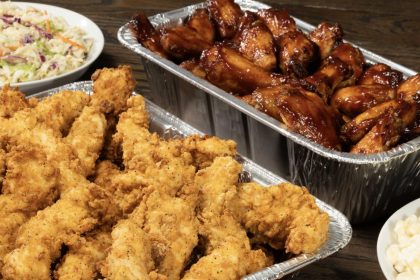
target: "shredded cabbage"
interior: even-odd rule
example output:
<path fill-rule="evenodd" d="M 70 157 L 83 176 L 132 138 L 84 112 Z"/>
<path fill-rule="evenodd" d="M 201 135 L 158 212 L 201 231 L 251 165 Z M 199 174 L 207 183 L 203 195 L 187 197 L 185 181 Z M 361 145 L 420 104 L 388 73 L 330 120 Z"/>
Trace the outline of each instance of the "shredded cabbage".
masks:
<path fill-rule="evenodd" d="M 39 10 L 31 7 L 23 9 L 10 2 L 0 2 L 0 84 L 5 83 L 15 83 L 38 80 L 48 77 L 56 76 L 79 67 L 86 61 L 89 52 L 92 46 L 93 40 L 86 37 L 86 33 L 78 27 L 70 27 L 63 18 L 49 15 L 47 11 Z"/>

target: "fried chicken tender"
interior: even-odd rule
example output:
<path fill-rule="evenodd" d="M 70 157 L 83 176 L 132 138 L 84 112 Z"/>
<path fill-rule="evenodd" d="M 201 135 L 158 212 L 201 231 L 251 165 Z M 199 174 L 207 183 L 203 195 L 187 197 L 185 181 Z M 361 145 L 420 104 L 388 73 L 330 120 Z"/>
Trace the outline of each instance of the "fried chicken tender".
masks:
<path fill-rule="evenodd" d="M 184 147 L 190 152 L 193 157 L 194 164 L 198 169 L 202 169 L 211 165 L 213 161 L 216 157 L 225 156 L 230 156 L 234 157 L 237 153 L 236 148 L 237 145 L 235 141 L 231 140 L 227 140 L 221 139 L 217 137 L 206 136 L 192 135 L 184 138 L 183 143 Z"/>
<path fill-rule="evenodd" d="M 112 245 L 110 229 L 106 228 L 104 229 L 95 230 L 86 237 L 81 239 L 81 242 L 78 242 L 70 247 L 69 252 L 65 255 L 63 260 L 58 269 L 54 275 L 56 280 L 71 280 L 75 279 L 82 280 L 86 280 L 97 279 L 99 275 L 99 263 L 106 259 L 107 253 L 107 249 Z"/>
<path fill-rule="evenodd" d="M 143 97 L 139 96 L 134 96 L 129 99 L 127 103 L 129 108 L 126 112 L 122 113 L 117 127 L 117 132 L 114 136 L 114 141 L 121 144 L 123 155 L 123 162 L 126 170 L 135 170 L 141 173 L 147 178 L 152 178 L 153 183 L 160 186 L 165 189 L 161 191 L 172 195 L 176 194 L 184 184 L 193 181 L 195 168 L 192 164 L 192 155 L 183 149 L 182 140 L 173 140 L 167 141 L 161 140 L 157 134 L 148 132 L 148 119 Z"/>
<path fill-rule="evenodd" d="M 10 88 L 7 84 L 0 90 L 0 118 L 9 118 L 13 116 L 15 112 L 16 112 L 29 107 L 29 101 L 26 99 L 24 94 L 15 88 Z"/>
<path fill-rule="evenodd" d="M 138 171 L 122 171 L 110 161 L 102 161 L 97 166 L 95 174 L 95 183 L 102 187 L 110 193 L 112 193 L 111 202 L 103 219 L 105 223 L 112 225 L 116 224 L 119 219 L 126 218 L 140 203 L 144 195 L 143 190 L 147 185 L 147 181 Z"/>
<path fill-rule="evenodd" d="M 105 211 L 108 201 L 107 196 L 97 185 L 87 182 L 80 182 L 78 187 L 71 189 L 64 193 L 60 199 L 53 205 L 38 212 L 36 216 L 32 218 L 20 228 L 16 241 L 16 249 L 5 256 L 2 274 L 4 279 L 50 279 L 50 268 L 53 261 L 60 256 L 61 245 L 65 244 L 70 245 L 76 241 L 78 236 L 92 229 L 98 222 L 98 220 Z"/>
<path fill-rule="evenodd" d="M 84 176 L 92 175 L 95 169 L 95 164 L 103 147 L 107 124 L 105 116 L 100 110 L 99 108 L 92 106 L 88 106 L 83 109 L 81 114 L 73 124 L 65 140 L 73 149 L 80 161 Z"/>
<path fill-rule="evenodd" d="M 66 136 L 73 122 L 81 113 L 84 107 L 88 104 L 90 97 L 86 93 L 79 91 L 62 91 L 45 99 L 36 106 L 33 111 L 39 123 L 44 123 L 48 127 L 52 128 L 56 132 Z"/>
<path fill-rule="evenodd" d="M 150 279 L 149 274 L 154 268 L 154 263 L 152 259 L 152 252 L 151 243 L 147 236 L 140 226 L 130 220 L 121 220 L 112 231 L 112 245 L 104 266 L 101 270 L 103 276 L 110 280 L 139 280 L 137 279 L 146 280 Z"/>
<path fill-rule="evenodd" d="M 5 255 L 15 248 L 16 231 L 18 230 L 20 226 L 26 222 L 29 218 L 28 217 L 36 214 L 32 211 L 31 211 L 28 203 L 20 199 L 19 195 L 8 194 L 10 195 L 0 195 L 0 220 L 2 221 L 0 225 L 0 272 L 4 264 L 3 259 Z"/>
<path fill-rule="evenodd" d="M 135 86 L 135 81 L 132 75 L 131 66 L 124 65 L 117 68 L 105 68 L 94 71 L 96 72 L 92 75 L 93 85 L 93 94 L 91 104 L 100 108 L 106 113 L 116 115 L 125 110 L 127 99 L 131 96 Z"/>
<path fill-rule="evenodd" d="M 308 192 L 306 188 L 299 187 L 289 183 L 283 183 L 275 186 L 267 187 L 263 187 L 255 183 L 247 183 L 241 185 L 238 189 L 238 200 L 233 205 L 232 209 L 241 220 L 243 225 L 255 235 L 257 241 L 267 243 L 274 248 L 279 249 L 285 248 L 287 252 L 295 254 L 306 253 L 312 253 L 319 248 L 326 241 L 328 233 L 329 219 L 328 215 L 320 210 L 315 202 L 315 198 Z"/>
<path fill-rule="evenodd" d="M 200 228 L 200 233 L 208 240 L 206 248 L 205 255 L 187 271 L 183 279 L 238 279 L 243 276 L 269 265 L 269 260 L 261 250 L 252 250 L 248 239 L 246 233 L 230 211 L 228 206 L 236 194 L 236 186 L 241 168 L 240 164 L 230 157 L 219 157 L 214 160 L 212 165 L 197 172 L 195 182 L 199 188 L 201 196 L 199 208 L 200 210 L 199 219 L 201 223 Z"/>
<path fill-rule="evenodd" d="M 0 191 L 1 191 L 4 178 L 4 177 L 6 170 L 6 154 L 4 150 L 0 148 Z"/>
<path fill-rule="evenodd" d="M 31 207 L 34 211 L 45 208 L 45 207 L 50 205 L 58 198 L 58 177 L 59 172 L 54 163 L 48 161 L 45 152 L 38 146 L 29 146 L 20 145 L 16 146 L 13 146 L 7 155 L 6 163 L 7 167 L 7 173 L 5 177 L 2 190 L 3 194 L 14 194 L 20 196 L 20 199 L 31 203 Z"/>
<path fill-rule="evenodd" d="M 197 192 L 188 193 L 185 198 L 173 197 L 167 194 L 155 191 L 148 196 L 146 202 L 145 222 L 143 228 L 152 242 L 152 256 L 156 264 L 157 273 L 167 276 L 168 279 L 180 279 L 180 275 L 188 261 L 193 250 L 198 243 L 198 228 L 199 224 L 196 216 L 195 209 L 197 202 L 198 189 Z"/>
<path fill-rule="evenodd" d="M 3 193 L 0 197 L 0 217 L 2 222 L 0 224 L 0 271 L 2 266 L 4 256 L 14 248 L 15 244 L 16 233 L 20 226 L 36 214 L 36 211 L 40 210 L 54 203 L 58 196 L 58 170 L 54 165 L 47 161 L 45 153 L 38 146 L 29 146 L 20 145 L 13 146 L 7 155 L 7 173 L 4 179 L 3 188 Z"/>

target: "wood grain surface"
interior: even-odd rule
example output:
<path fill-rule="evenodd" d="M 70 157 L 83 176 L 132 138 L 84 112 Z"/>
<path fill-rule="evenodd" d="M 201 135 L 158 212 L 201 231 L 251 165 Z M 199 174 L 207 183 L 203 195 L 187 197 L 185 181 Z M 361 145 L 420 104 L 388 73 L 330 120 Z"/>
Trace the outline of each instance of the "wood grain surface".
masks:
<path fill-rule="evenodd" d="M 416 71 L 420 71 L 420 0 L 379 1 L 347 0 L 338 1 L 326 0 L 297 0 L 291 1 L 277 0 L 264 0 L 262 1 L 275 7 L 285 7 L 294 16 L 315 25 L 322 21 L 337 22 L 341 24 L 345 33 L 345 39 L 360 46 L 392 60 Z M 120 45 L 116 36 L 118 28 L 128 21 L 138 11 L 144 11 L 148 16 L 192 4 L 202 1 L 170 0 L 145 0 L 141 1 L 127 0 L 74 0 L 70 1 L 60 0 L 38 2 L 55 5 L 70 9 L 83 14 L 96 22 L 103 32 L 106 40 L 104 51 L 82 79 L 89 79 L 94 70 L 101 67 L 111 67 L 120 64 L 129 64 L 133 67 L 140 91 L 148 91 L 149 87 L 144 73 L 140 58 Z M 355 226 L 352 240 L 347 247 L 330 257 L 308 266 L 289 278 L 298 279 L 384 279 L 379 266 L 376 254 L 376 243 L 379 232 L 385 220 L 383 219 L 368 225 L 361 225 Z"/>

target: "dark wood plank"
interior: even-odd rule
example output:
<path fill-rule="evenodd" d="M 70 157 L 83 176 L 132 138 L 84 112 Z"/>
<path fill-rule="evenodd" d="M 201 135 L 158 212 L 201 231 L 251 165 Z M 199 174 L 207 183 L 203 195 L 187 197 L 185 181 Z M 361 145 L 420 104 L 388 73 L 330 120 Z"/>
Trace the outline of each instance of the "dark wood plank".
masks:
<path fill-rule="evenodd" d="M 346 39 L 367 49 L 377 53 L 416 71 L 420 71 L 420 6 L 418 0 L 390 1 L 370 0 L 372 1 L 352 0 L 333 1 L 329 0 L 297 0 L 293 1 L 277 0 L 263 0 L 267 3 L 276 7 L 283 7 L 288 9 L 292 15 L 315 25 L 323 21 L 339 22 L 344 29 Z M 186 6 L 201 1 L 173 0 L 95 0 L 91 1 L 81 0 L 66 1 L 62 0 L 45 0 L 40 2 L 64 7 L 86 15 L 98 24 L 104 33 L 106 40 L 106 44 L 102 54 L 82 79 L 88 79 L 94 70 L 101 67 L 111 67 L 120 64 L 132 64 L 140 90 L 148 92 L 149 88 L 140 58 L 119 44 L 116 35 L 118 28 L 129 20 L 132 15 L 141 10 L 150 15 Z M 308 266 L 295 275 L 292 279 L 384 279 L 377 261 L 376 252 L 376 240 L 384 220 L 380 220 L 369 225 L 355 226 L 353 239 L 348 246 L 333 256 Z"/>

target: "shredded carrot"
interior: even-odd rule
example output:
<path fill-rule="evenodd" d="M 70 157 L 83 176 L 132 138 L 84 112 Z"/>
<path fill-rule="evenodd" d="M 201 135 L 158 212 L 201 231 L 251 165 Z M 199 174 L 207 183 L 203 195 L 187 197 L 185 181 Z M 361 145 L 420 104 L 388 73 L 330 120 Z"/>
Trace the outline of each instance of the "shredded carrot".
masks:
<path fill-rule="evenodd" d="M 51 27 L 49 18 L 48 17 L 45 21 L 46 29 L 48 33 L 51 33 Z M 48 15 L 48 14 L 45 10 L 44 12 L 47 17 Z"/>
<path fill-rule="evenodd" d="M 69 44 L 75 47 L 77 47 L 83 49 L 84 49 L 84 46 L 81 45 L 76 42 L 75 42 L 72 40 L 59 34 L 56 34 L 57 38 L 58 38 L 64 42 Z"/>

